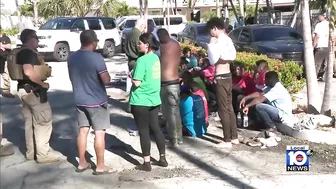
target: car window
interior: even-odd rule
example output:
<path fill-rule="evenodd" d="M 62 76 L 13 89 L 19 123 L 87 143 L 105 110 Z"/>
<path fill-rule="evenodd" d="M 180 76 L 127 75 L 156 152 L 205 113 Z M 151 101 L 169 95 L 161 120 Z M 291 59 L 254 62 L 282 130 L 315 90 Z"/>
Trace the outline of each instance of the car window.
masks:
<path fill-rule="evenodd" d="M 253 37 L 254 41 L 268 41 L 287 40 L 302 40 L 302 36 L 295 31 L 294 29 L 285 27 L 271 27 L 267 28 L 257 28 L 253 30 Z"/>
<path fill-rule="evenodd" d="M 206 27 L 205 25 L 198 25 L 200 26 L 196 26 L 197 30 L 197 35 L 209 35 L 209 31 Z"/>
<path fill-rule="evenodd" d="M 234 41 L 238 40 L 238 38 L 241 32 L 242 28 L 238 28 L 229 33 L 229 37 L 233 40 L 236 40 Z"/>
<path fill-rule="evenodd" d="M 189 34 L 192 35 L 196 35 L 196 31 L 195 28 L 191 27 L 190 30 Z"/>
<path fill-rule="evenodd" d="M 134 28 L 136 23 L 136 20 L 127 20 L 125 23 L 125 27 L 123 28 Z"/>
<path fill-rule="evenodd" d="M 114 29 L 116 27 L 115 23 L 113 19 L 101 19 L 101 20 L 103 24 L 105 29 Z"/>
<path fill-rule="evenodd" d="M 80 30 L 80 31 L 85 30 L 85 27 L 84 20 L 78 20 L 76 21 L 75 21 L 71 28 L 71 29 Z"/>
<path fill-rule="evenodd" d="M 187 26 L 183 29 L 183 33 L 189 33 L 190 27 L 191 26 Z"/>
<path fill-rule="evenodd" d="M 183 23 L 183 21 L 182 17 L 170 17 L 170 25 L 178 25 Z"/>
<path fill-rule="evenodd" d="M 245 28 L 243 28 L 241 32 L 239 37 L 239 41 L 244 42 L 250 42 L 251 41 L 249 29 Z"/>
<path fill-rule="evenodd" d="M 153 18 L 154 22 L 155 22 L 156 26 L 163 26 L 164 24 L 164 19 L 159 17 L 155 17 L 157 18 Z"/>
<path fill-rule="evenodd" d="M 49 21 L 39 28 L 42 30 L 63 30 L 70 29 L 70 28 L 72 25 L 75 19 L 71 18 L 70 19 L 62 18 L 55 18 L 57 19 L 53 19 Z"/>
<path fill-rule="evenodd" d="M 101 30 L 101 26 L 98 19 L 91 19 L 87 20 L 89 27 L 89 29 L 94 30 Z"/>

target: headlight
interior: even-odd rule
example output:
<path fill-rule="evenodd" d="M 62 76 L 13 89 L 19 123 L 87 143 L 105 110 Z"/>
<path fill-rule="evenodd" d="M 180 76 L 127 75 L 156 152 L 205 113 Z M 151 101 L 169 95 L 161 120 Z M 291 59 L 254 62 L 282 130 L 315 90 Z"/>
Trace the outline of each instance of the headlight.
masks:
<path fill-rule="evenodd" d="M 271 58 L 278 59 L 282 59 L 283 58 L 281 53 L 266 53 L 267 56 Z"/>

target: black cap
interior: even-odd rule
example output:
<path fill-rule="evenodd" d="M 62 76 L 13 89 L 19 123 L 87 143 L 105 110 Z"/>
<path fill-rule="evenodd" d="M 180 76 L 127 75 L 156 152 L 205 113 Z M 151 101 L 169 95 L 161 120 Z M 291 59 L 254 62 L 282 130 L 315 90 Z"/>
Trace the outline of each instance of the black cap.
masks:
<path fill-rule="evenodd" d="M 91 44 L 92 42 L 99 41 L 96 34 L 93 30 L 84 30 L 80 35 L 80 41 L 83 46 Z"/>

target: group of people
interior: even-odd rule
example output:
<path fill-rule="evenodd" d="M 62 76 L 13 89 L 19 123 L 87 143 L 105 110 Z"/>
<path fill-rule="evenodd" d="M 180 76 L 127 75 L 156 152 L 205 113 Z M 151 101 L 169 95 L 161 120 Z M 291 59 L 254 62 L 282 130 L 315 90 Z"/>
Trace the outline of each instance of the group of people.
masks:
<path fill-rule="evenodd" d="M 223 129 L 224 141 L 217 146 L 231 148 L 233 144 L 239 144 L 235 112 L 251 113 L 249 110 L 254 108 L 260 122 L 264 124 L 270 130 L 276 130 L 276 122 L 283 122 L 291 116 L 291 99 L 288 92 L 281 83 L 276 72 L 267 72 L 267 62 L 258 62 L 258 78 L 256 82 L 261 88 L 252 89 L 253 82 L 245 72 L 242 64 L 232 73 L 232 63 L 236 56 L 236 50 L 231 40 L 226 33 L 223 21 L 219 18 L 211 18 L 205 25 L 210 30 L 211 39 L 208 45 L 208 58 L 203 55 L 194 58 L 189 49 L 182 50 L 179 43 L 171 38 L 167 30 L 161 29 L 145 32 L 146 24 L 144 19 L 139 19 L 127 38 L 124 51 L 128 57 L 131 84 L 129 99 L 130 109 L 139 132 L 141 148 L 144 161 L 137 169 L 148 171 L 152 169 L 150 154 L 150 132 L 154 135 L 160 156 L 155 165 L 167 167 L 165 137 L 159 123 L 158 115 L 161 109 L 169 137 L 168 147 L 177 147 L 183 143 L 183 132 L 198 138 L 206 133 L 209 120 L 209 106 L 208 101 L 211 97 L 216 100 L 217 108 Z M 76 172 L 82 172 L 92 168 L 85 158 L 87 138 L 91 126 L 95 133 L 94 146 L 97 158 L 97 165 L 93 175 L 112 174 L 115 170 L 105 165 L 104 155 L 105 147 L 105 132 L 110 126 L 108 98 L 105 86 L 111 79 L 102 56 L 95 52 L 98 40 L 96 33 L 92 30 L 85 30 L 80 35 L 81 49 L 71 54 L 68 60 L 68 72 L 72 84 L 77 113 L 79 132 L 77 139 L 79 162 Z M 24 79 L 18 81 L 18 92 L 22 107 L 22 111 L 25 123 L 26 151 L 27 160 L 36 160 L 40 163 L 46 163 L 57 162 L 59 159 L 49 146 L 49 142 L 52 130 L 52 113 L 48 101 L 34 91 L 37 89 L 48 89 L 50 85 L 37 74 L 34 67 L 41 64 L 37 49 L 39 40 L 34 30 L 26 29 L 21 32 L 20 38 L 24 47 L 16 54 L 16 63 L 22 66 Z M 234 109 L 233 99 L 240 105 Z"/>

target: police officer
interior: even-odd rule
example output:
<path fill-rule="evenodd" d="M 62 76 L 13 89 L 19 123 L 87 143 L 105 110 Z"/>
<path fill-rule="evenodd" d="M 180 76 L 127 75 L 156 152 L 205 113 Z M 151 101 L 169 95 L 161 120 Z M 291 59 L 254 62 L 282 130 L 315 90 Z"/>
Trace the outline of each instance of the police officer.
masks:
<path fill-rule="evenodd" d="M 2 29 L 0 25 L 0 73 L 2 77 L 3 81 L 3 85 L 2 94 L 3 97 L 14 98 L 14 95 L 10 93 L 10 87 L 11 81 L 8 73 L 6 61 L 7 56 L 9 53 L 11 49 L 11 41 L 9 37 L 4 34 L 2 34 Z"/>
<path fill-rule="evenodd" d="M 22 111 L 25 123 L 25 135 L 27 151 L 26 156 L 26 160 L 34 160 L 36 154 L 36 159 L 38 163 L 50 163 L 59 161 L 58 156 L 52 150 L 50 147 L 49 142 L 52 131 L 52 113 L 51 108 L 46 98 L 46 92 L 49 87 L 49 84 L 41 80 L 41 75 L 34 68 L 41 64 L 41 57 L 37 52 L 38 43 L 39 41 L 35 31 L 30 29 L 26 29 L 21 32 L 20 39 L 23 45 L 22 49 L 17 54 L 16 59 L 16 63 L 23 66 L 23 74 L 27 79 L 18 80 L 18 95 L 21 101 Z"/>

